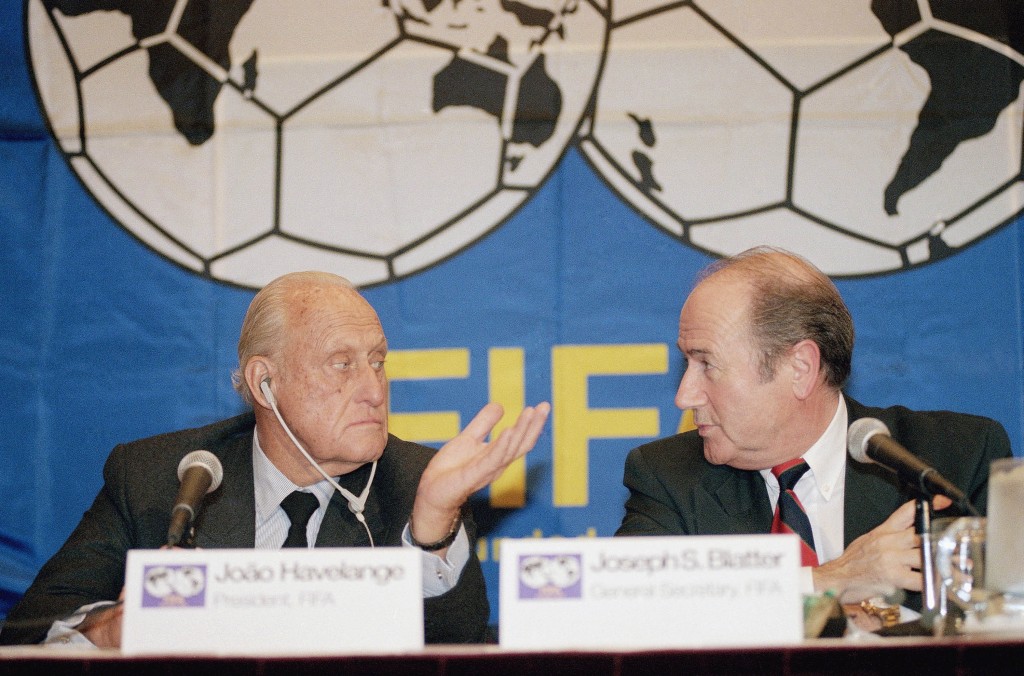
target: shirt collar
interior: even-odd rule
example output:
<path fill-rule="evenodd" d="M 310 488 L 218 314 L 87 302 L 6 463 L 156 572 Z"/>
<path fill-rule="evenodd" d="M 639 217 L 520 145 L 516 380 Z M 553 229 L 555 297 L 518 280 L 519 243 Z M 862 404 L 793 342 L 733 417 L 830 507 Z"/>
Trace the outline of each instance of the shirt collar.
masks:
<path fill-rule="evenodd" d="M 826 501 L 830 499 L 833 492 L 843 479 L 846 465 L 846 432 L 848 425 L 848 414 L 845 398 L 840 394 L 837 409 L 829 425 L 823 434 L 803 455 L 813 475 L 816 487 Z"/>
<path fill-rule="evenodd" d="M 846 461 L 846 432 L 848 425 L 848 413 L 845 398 L 840 394 L 836 412 L 825 431 L 802 456 L 809 468 L 808 476 L 812 477 L 814 485 L 825 501 L 828 501 L 844 477 Z M 778 481 L 769 468 L 760 471 L 766 482 L 778 493 Z"/>
<path fill-rule="evenodd" d="M 318 498 L 321 510 L 325 507 L 332 497 L 333 487 L 326 479 L 307 487 L 300 488 L 288 479 L 265 455 L 258 438 L 258 432 L 254 431 L 252 453 L 256 523 L 257 529 L 271 517 L 279 507 L 282 500 L 295 490 L 303 490 L 311 493 Z"/>

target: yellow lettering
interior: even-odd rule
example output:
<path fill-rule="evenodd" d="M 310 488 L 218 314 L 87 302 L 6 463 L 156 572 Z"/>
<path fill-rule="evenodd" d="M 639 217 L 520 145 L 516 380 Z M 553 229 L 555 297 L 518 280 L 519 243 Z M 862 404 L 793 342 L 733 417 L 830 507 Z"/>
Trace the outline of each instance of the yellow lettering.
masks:
<path fill-rule="evenodd" d="M 387 358 L 387 373 L 390 381 L 468 378 L 470 371 L 470 352 L 464 348 L 451 349 L 395 350 L 389 352 Z M 438 411 L 440 412 L 389 413 L 389 428 L 392 433 L 406 440 L 420 442 L 440 442 L 449 440 L 458 434 L 462 426 L 458 411 Z"/>
<path fill-rule="evenodd" d="M 505 538 L 498 537 L 494 538 L 480 537 L 477 543 L 477 552 L 478 558 L 481 562 L 492 560 L 495 562 L 500 562 L 500 554 L 501 546 Z M 555 539 L 561 539 L 567 536 L 557 535 L 545 536 L 541 529 L 534 529 L 530 537 L 538 539 L 544 538 Z M 597 537 L 597 529 L 593 526 L 588 526 L 584 532 L 576 536 L 578 538 L 593 538 Z"/>
<path fill-rule="evenodd" d="M 657 408 L 624 408 L 590 409 L 588 402 L 588 378 L 593 375 L 659 374 L 668 371 L 668 350 L 666 344 L 641 344 L 637 345 L 554 346 L 552 350 L 553 406 L 553 500 L 555 506 L 586 506 L 588 502 L 589 439 L 655 436 L 659 433 L 659 413 Z"/>
<path fill-rule="evenodd" d="M 696 429 L 696 425 L 694 421 L 693 409 L 686 409 L 682 414 L 678 428 L 677 433 L 681 434 L 688 431 Z"/>
<path fill-rule="evenodd" d="M 504 415 L 492 431 L 493 439 L 504 429 L 510 426 L 519 416 L 525 405 L 525 395 L 524 352 L 522 348 L 491 348 L 489 352 L 489 400 L 501 404 L 504 408 Z M 524 506 L 526 493 L 526 460 L 524 456 L 510 464 L 490 486 L 490 506 L 498 508 L 518 508 Z"/>

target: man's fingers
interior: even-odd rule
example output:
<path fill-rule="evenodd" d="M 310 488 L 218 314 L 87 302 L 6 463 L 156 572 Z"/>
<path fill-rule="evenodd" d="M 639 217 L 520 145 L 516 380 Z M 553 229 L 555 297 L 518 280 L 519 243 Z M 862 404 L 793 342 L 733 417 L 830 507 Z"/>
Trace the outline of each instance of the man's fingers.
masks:
<path fill-rule="evenodd" d="M 915 512 L 915 501 L 911 500 L 903 504 L 896 510 L 890 516 L 879 528 L 887 530 L 903 530 L 910 527 L 914 524 Z"/>
<path fill-rule="evenodd" d="M 910 591 L 921 591 L 923 584 L 923 579 L 919 570 L 905 568 L 898 574 L 894 576 L 894 583 L 900 588 Z"/>
<path fill-rule="evenodd" d="M 483 407 L 463 430 L 463 433 L 469 435 L 474 439 L 482 442 L 500 420 L 504 413 L 503 407 L 499 403 L 491 402 Z"/>
<path fill-rule="evenodd" d="M 491 443 L 490 451 L 501 454 L 510 453 L 517 457 L 533 447 L 539 437 L 550 411 L 550 404 L 543 402 L 535 407 L 525 407 L 513 425 L 504 429 Z M 504 411 L 500 405 L 492 403 L 484 407 L 463 431 L 479 441 L 483 440 L 499 421 Z"/>
<path fill-rule="evenodd" d="M 888 519 L 874 529 L 858 538 L 836 559 L 819 567 L 820 573 L 815 573 L 815 588 L 833 588 L 845 590 L 842 595 L 844 601 L 863 599 L 889 587 L 918 591 L 922 588 L 920 536 L 914 532 L 915 501 L 908 501 L 895 510 Z"/>
<path fill-rule="evenodd" d="M 444 447 L 449 451 L 435 457 L 444 459 L 431 462 L 434 469 L 430 476 L 445 477 L 438 486 L 448 484 L 458 476 L 459 492 L 469 494 L 490 482 L 512 462 L 526 453 L 534 446 L 552 409 L 549 403 L 543 402 L 535 407 L 525 407 L 513 425 L 504 429 L 488 444 L 483 441 L 503 416 L 503 408 L 498 403 L 490 403 L 483 407 L 464 429 L 460 436 L 462 441 L 455 439 Z"/>
<path fill-rule="evenodd" d="M 478 455 L 475 460 L 480 472 L 488 474 L 487 482 L 506 468 L 507 466 L 533 448 L 541 432 L 550 411 L 550 406 L 546 401 L 535 407 L 528 407 L 523 410 L 514 425 L 505 429 L 487 445 L 486 451 Z"/>
<path fill-rule="evenodd" d="M 525 416 L 529 415 L 529 409 L 524 409 L 517 420 L 515 425 L 505 428 L 485 446 L 485 450 L 479 457 L 486 461 L 491 465 L 504 467 L 514 459 L 517 448 L 522 436 L 522 423 Z"/>
<path fill-rule="evenodd" d="M 508 449 L 503 449 L 508 458 L 506 462 L 510 462 L 523 455 L 534 447 L 540 435 L 550 411 L 550 405 L 545 401 L 535 407 L 527 407 L 520 415 L 512 429 L 508 439 Z"/>
<path fill-rule="evenodd" d="M 542 431 L 551 410 L 551 405 L 547 402 L 542 402 L 534 408 L 534 415 L 529 422 L 526 437 L 529 449 L 534 446 Z"/>

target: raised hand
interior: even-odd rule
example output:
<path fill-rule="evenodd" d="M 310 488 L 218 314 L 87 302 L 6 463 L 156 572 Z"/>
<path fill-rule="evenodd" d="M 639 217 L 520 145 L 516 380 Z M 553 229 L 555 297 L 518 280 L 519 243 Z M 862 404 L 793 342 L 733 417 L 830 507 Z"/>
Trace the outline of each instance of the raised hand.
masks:
<path fill-rule="evenodd" d="M 413 537 L 419 542 L 428 543 L 443 539 L 457 518 L 462 505 L 473 493 L 496 479 L 507 466 L 533 448 L 550 413 L 550 404 L 544 402 L 534 407 L 528 407 L 523 410 L 513 426 L 506 428 L 490 443 L 485 440 L 503 415 L 503 408 L 497 403 L 488 403 L 458 435 L 442 447 L 428 465 L 421 478 L 412 514 Z"/>

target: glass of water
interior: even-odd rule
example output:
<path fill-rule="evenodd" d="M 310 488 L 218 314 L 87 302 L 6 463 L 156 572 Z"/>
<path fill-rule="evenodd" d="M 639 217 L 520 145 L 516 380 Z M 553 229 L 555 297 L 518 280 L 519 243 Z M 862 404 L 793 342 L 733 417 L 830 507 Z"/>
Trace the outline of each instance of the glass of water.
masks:
<path fill-rule="evenodd" d="M 990 475 L 988 505 L 988 537 L 987 584 L 992 590 L 1001 594 L 1008 612 L 1024 613 L 1024 532 L 1021 527 L 1024 522 L 1024 458 L 1008 458 L 992 461 Z"/>
<path fill-rule="evenodd" d="M 985 588 L 986 556 L 986 519 L 982 517 L 961 517 L 951 521 L 935 544 L 935 565 L 939 581 L 947 599 L 968 618 L 975 617 L 985 611 L 990 594 Z"/>

